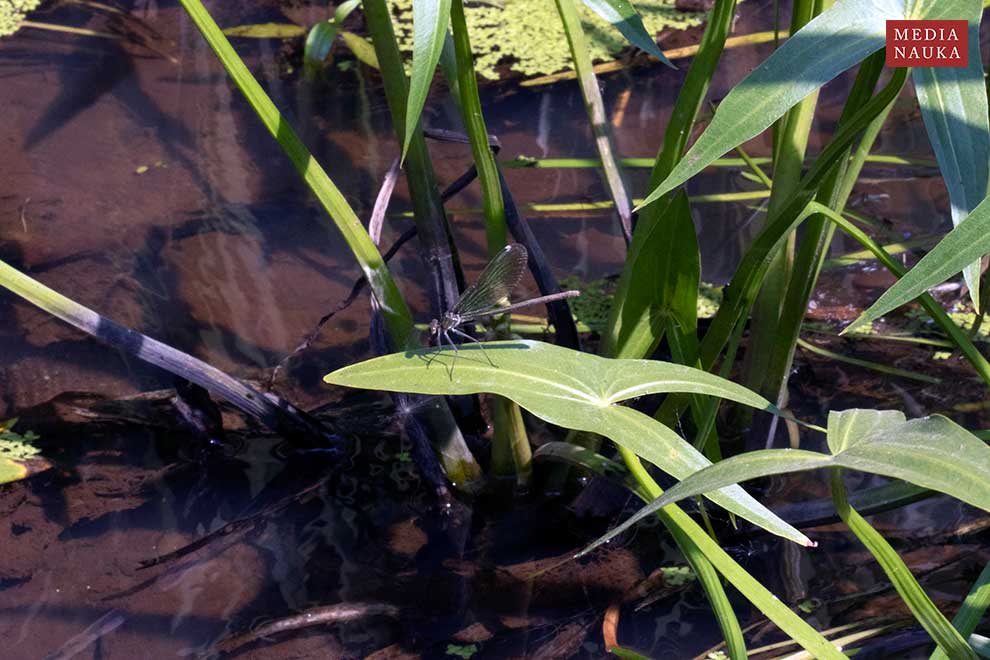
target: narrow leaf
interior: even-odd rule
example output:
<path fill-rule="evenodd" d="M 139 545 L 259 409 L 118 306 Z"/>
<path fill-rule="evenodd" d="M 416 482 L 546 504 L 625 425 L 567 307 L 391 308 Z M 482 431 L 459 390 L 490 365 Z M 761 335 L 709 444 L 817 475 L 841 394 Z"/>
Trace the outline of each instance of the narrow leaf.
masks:
<path fill-rule="evenodd" d="M 305 43 L 303 56 L 304 70 L 307 79 L 313 79 L 327 60 L 337 34 L 337 26 L 329 21 L 321 21 L 313 26 L 310 30 Z"/>
<path fill-rule="evenodd" d="M 843 334 L 877 319 L 900 306 L 910 302 L 931 288 L 947 280 L 990 251 L 990 200 L 984 200 L 955 228 L 951 231 L 909 271 L 884 293 L 848 327 L 843 330 Z"/>
<path fill-rule="evenodd" d="M 224 29 L 222 32 L 228 36 L 247 38 L 258 38 L 262 39 L 273 38 L 281 38 L 285 39 L 298 37 L 306 33 L 306 28 L 295 24 L 264 23 L 266 24 L 252 24 L 236 26 Z"/>
<path fill-rule="evenodd" d="M 404 159 L 424 107 L 430 86 L 442 51 L 450 16 L 451 0 L 413 0 L 414 43 L 410 86 L 405 116 L 405 125 L 402 158 Z"/>
<path fill-rule="evenodd" d="M 340 35 L 345 44 L 359 61 L 372 68 L 379 69 L 379 63 L 373 45 L 365 38 L 355 33 L 343 30 L 341 30 Z"/>
<path fill-rule="evenodd" d="M 904 18 L 903 0 L 840 0 L 790 38 L 762 64 L 732 90 L 720 104 L 708 128 L 663 182 L 649 194 L 640 207 L 647 205 L 685 182 L 728 151 L 758 135 L 802 99 L 873 52 L 883 47 L 885 42 L 886 20 Z"/>
<path fill-rule="evenodd" d="M 583 0 L 585 5 L 618 30 L 631 44 L 653 56 L 671 68 L 677 68 L 662 52 L 654 39 L 646 29 L 640 15 L 633 5 L 626 0 Z"/>
<path fill-rule="evenodd" d="M 913 70 L 912 74 L 925 125 L 950 197 L 952 223 L 957 227 L 985 197 L 990 176 L 990 126 L 988 122 L 987 96 L 979 45 L 979 26 L 982 9 L 982 0 L 941 0 L 937 2 L 916 2 L 919 18 L 969 19 L 969 50 L 967 67 L 920 67 Z M 963 273 L 975 306 L 979 300 L 979 261 L 966 265 Z"/>

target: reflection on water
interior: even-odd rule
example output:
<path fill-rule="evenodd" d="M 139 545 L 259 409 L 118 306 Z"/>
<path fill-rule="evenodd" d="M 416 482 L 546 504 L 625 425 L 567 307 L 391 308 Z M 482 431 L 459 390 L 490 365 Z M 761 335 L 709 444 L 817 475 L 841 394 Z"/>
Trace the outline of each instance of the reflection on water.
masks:
<path fill-rule="evenodd" d="M 402 620 L 372 619 L 292 638 L 299 657 L 334 657 L 374 650 L 398 640 L 416 640 L 425 657 L 441 657 L 446 643 L 481 644 L 494 636 L 484 658 L 526 652 L 536 657 L 600 656 L 597 617 L 641 578 L 639 562 L 621 549 L 534 588 L 511 569 L 581 543 L 553 502 L 519 512 L 441 517 L 421 489 L 394 428 L 361 405 L 334 410 L 336 418 L 352 417 L 357 447 L 343 469 L 329 457 L 285 457 L 247 428 L 244 453 L 210 468 L 175 461 L 177 439 L 136 412 L 115 432 L 53 425 L 45 441 L 59 449 L 62 472 L 0 491 L 0 511 L 11 519 L 0 576 L 0 631 L 21 657 L 40 657 L 56 649 L 107 658 L 161 657 L 202 652 L 221 636 L 250 627 L 255 618 L 294 613 L 319 604 L 362 601 L 389 602 L 403 611 Z M 340 238 L 178 7 L 139 1 L 133 12 L 160 32 L 159 49 L 176 56 L 175 64 L 127 43 L 26 31 L 0 44 L 0 93 L 4 110 L 0 205 L 0 257 L 91 308 L 243 377 L 260 381 L 346 295 L 359 273 Z M 363 68 L 339 71 L 319 89 L 302 83 L 280 42 L 240 40 L 236 46 L 361 217 L 367 217 L 382 176 L 397 151 L 377 77 Z M 96 392 L 112 398 L 171 386 L 170 377 L 97 344 L 8 295 L 0 295 L 2 414 L 14 414 L 68 391 Z M 492 87 L 485 90 L 486 121 L 503 145 L 502 156 L 594 157 L 594 149 L 575 83 L 539 88 Z M 655 154 L 684 70 L 656 67 L 611 74 L 600 81 L 621 155 L 643 157 Z M 618 272 L 625 249 L 614 213 L 531 213 L 533 229 L 557 272 L 593 279 Z M 873 167 L 854 195 L 850 207 L 883 222 L 894 221 L 893 237 L 927 234 L 948 223 L 942 181 Z M 704 649 L 720 635 L 696 589 L 628 618 L 622 633 L 659 657 L 678 657 Z M 365 299 L 334 318 L 314 347 L 279 382 L 277 389 L 304 407 L 327 402 L 321 374 L 368 354 Z M 725 281 L 762 218 L 753 206 L 705 202 L 694 206 L 706 280 Z M 513 170 L 505 173 L 518 203 L 598 201 L 607 198 L 599 173 L 579 169 Z M 147 575 L 136 565 L 276 501 L 330 473 L 318 497 L 258 522 L 184 560 Z M 931 157 L 920 123 L 907 103 L 877 142 L 881 152 Z M 485 261 L 484 232 L 478 214 L 454 212 L 454 230 L 470 282 Z M 393 271 L 420 319 L 428 316 L 420 261 L 412 244 L 393 261 Z M 711 89 L 715 101 L 768 53 L 761 47 L 731 51 Z M 463 145 L 431 143 L 440 182 L 451 182 L 468 166 L 470 153 Z M 755 189 L 733 169 L 701 175 L 687 187 L 692 195 Z M 275 3 L 253 8 L 249 21 L 237 5 L 215 7 L 221 25 L 281 19 Z M 383 241 L 387 245 L 407 227 L 408 196 L 400 181 Z M 767 28 L 769 1 L 744 3 L 737 32 Z M 781 573 L 768 566 L 773 543 L 740 559 L 774 587 Z M 833 129 L 847 79 L 824 92 L 820 128 Z M 457 128 L 453 104 L 438 97 L 425 114 L 432 127 Z M 480 194 L 473 186 L 451 202 L 451 208 L 477 208 Z M 80 24 L 90 20 L 77 9 L 63 8 L 50 18 Z M 629 172 L 633 189 L 642 197 L 648 171 Z M 793 560 L 802 580 L 815 579 L 806 557 Z M 754 156 L 768 153 L 762 138 L 747 147 Z M 837 236 L 836 255 L 858 249 Z M 847 570 L 846 559 L 836 559 L 824 574 Z M 652 555 L 680 561 L 666 545 Z M 822 544 L 845 550 L 847 540 L 837 537 Z M 875 581 L 867 574 L 855 576 L 861 587 Z M 810 149 L 820 150 L 825 137 L 815 135 Z M 267 654 L 262 644 L 244 656 Z"/>

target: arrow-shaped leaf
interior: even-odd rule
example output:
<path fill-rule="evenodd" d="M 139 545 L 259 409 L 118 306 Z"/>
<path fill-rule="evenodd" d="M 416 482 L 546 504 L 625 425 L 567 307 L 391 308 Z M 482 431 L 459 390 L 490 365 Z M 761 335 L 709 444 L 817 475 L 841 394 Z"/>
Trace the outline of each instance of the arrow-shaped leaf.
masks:
<path fill-rule="evenodd" d="M 689 497 L 756 478 L 834 466 L 889 476 L 951 495 L 964 502 L 990 511 L 990 448 L 984 442 L 945 417 L 935 416 L 906 421 L 902 413 L 867 410 L 851 410 L 829 413 L 828 442 L 833 454 L 829 455 L 805 450 L 785 449 L 758 450 L 723 460 L 684 479 L 623 523 L 585 548 L 582 553 L 592 550 L 663 507 Z"/>
<path fill-rule="evenodd" d="M 502 341 L 460 347 L 458 355 L 429 349 L 393 354 L 346 367 L 325 376 L 325 382 L 359 388 L 437 395 L 460 395 L 487 392 L 507 397 L 543 420 L 566 428 L 595 433 L 609 438 L 679 479 L 712 464 L 702 454 L 667 427 L 641 412 L 616 404 L 632 398 L 658 393 L 681 392 L 717 396 L 761 409 L 771 409 L 770 402 L 741 386 L 698 369 L 657 361 L 609 359 L 540 342 L 528 341 Z M 736 485 L 709 495 L 712 501 L 768 530 L 806 545 L 811 542 Z"/>

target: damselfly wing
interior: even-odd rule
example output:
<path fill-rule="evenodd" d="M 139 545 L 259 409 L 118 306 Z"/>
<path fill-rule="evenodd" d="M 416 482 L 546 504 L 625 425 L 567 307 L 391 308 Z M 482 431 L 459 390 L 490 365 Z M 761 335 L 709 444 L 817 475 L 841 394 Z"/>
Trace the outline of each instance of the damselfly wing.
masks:
<path fill-rule="evenodd" d="M 522 279 L 528 263 L 528 255 L 525 247 L 519 244 L 509 244 L 490 261 L 474 284 L 467 288 L 455 304 L 439 319 L 432 320 L 430 326 L 431 339 L 436 336 L 439 351 L 443 349 L 444 339 L 457 354 L 457 344 L 451 339 L 451 334 L 479 343 L 472 336 L 460 329 L 464 324 L 487 317 L 542 303 L 547 303 L 580 295 L 579 290 L 565 291 L 538 297 L 515 303 L 508 303 L 510 294 Z M 490 364 L 494 365 L 482 347 L 483 353 Z"/>

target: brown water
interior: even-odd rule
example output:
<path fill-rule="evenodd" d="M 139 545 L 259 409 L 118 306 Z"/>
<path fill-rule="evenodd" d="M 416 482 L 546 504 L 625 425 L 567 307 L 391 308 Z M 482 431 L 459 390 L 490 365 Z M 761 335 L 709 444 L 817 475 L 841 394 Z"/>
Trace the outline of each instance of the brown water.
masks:
<path fill-rule="evenodd" d="M 232 459 L 203 468 L 180 451 L 185 440 L 169 421 L 167 394 L 111 406 L 79 391 L 112 400 L 172 386 L 172 377 L 106 348 L 8 294 L 0 294 L 0 417 L 22 415 L 60 467 L 25 483 L 0 488 L 0 549 L 0 634 L 13 658 L 42 658 L 81 634 L 79 658 L 167 657 L 207 652 L 218 639 L 262 620 L 332 603 L 377 602 L 399 606 L 399 619 L 374 618 L 254 643 L 242 657 L 362 657 L 388 646 L 386 657 L 443 657 L 448 644 L 478 643 L 480 657 L 601 657 L 600 615 L 660 563 L 680 562 L 678 554 L 645 529 L 631 543 L 532 584 L 521 578 L 536 560 L 566 553 L 614 522 L 627 498 L 602 486 L 601 517 L 580 517 L 562 501 L 525 501 L 510 513 L 487 501 L 442 515 L 420 485 L 387 405 L 322 386 L 322 374 L 369 355 L 367 299 L 333 318 L 316 344 L 277 382 L 276 391 L 303 407 L 321 406 L 351 440 L 348 457 L 286 456 L 276 442 L 227 410 Z M 128 43 L 26 31 L 0 43 L 0 98 L 4 112 L 0 167 L 0 257 L 88 307 L 249 380 L 266 381 L 272 369 L 350 289 L 359 273 L 338 235 L 177 6 L 141 0 L 131 10 L 162 34 L 156 43 L 176 64 Z M 277 41 L 239 40 L 237 48 L 362 218 L 368 215 L 382 176 L 397 152 L 377 77 L 363 68 L 337 72 L 329 86 L 315 90 L 287 71 L 299 55 Z M 923 387 L 801 353 L 793 383 L 795 408 L 812 419 L 830 408 L 915 405 L 924 414 L 983 399 L 982 389 L 956 360 L 937 368 L 950 385 Z M 506 84 L 484 90 L 487 126 L 503 143 L 503 156 L 592 157 L 593 149 L 575 83 L 525 90 Z M 816 553 L 796 553 L 758 537 L 732 546 L 737 559 L 790 601 L 837 595 L 881 583 L 859 549 L 837 530 L 822 528 Z M 653 156 L 683 73 L 654 66 L 606 76 L 601 82 L 623 156 Z M 890 224 L 890 241 L 931 233 L 948 225 L 942 180 L 913 171 L 870 167 L 850 206 Z M 611 213 L 530 214 L 532 227 L 558 274 L 592 279 L 619 272 L 625 248 Z M 691 657 L 720 639 L 704 599 L 695 587 L 635 612 L 624 608 L 619 640 L 656 657 Z M 695 210 L 706 280 L 724 281 L 759 222 L 743 204 L 697 204 Z M 591 170 L 507 170 L 518 203 L 605 200 L 601 177 Z M 140 561 L 179 547 L 265 503 L 291 494 L 329 473 L 319 495 L 171 565 L 138 571 Z M 827 272 L 811 313 L 826 320 L 849 317 L 877 294 L 869 269 L 850 268 Z M 937 499 L 875 520 L 912 550 L 914 536 L 951 528 L 967 513 L 961 505 Z M 986 534 L 932 551 L 917 548 L 913 567 L 957 560 L 935 595 L 951 603 L 965 588 L 968 567 L 986 555 Z M 913 103 L 903 103 L 879 140 L 877 152 L 931 158 Z M 414 242 L 393 261 L 392 269 L 419 319 L 429 314 Z M 484 262 L 483 232 L 478 216 L 458 213 L 454 230 L 470 280 Z M 769 52 L 765 46 L 730 51 L 711 92 L 716 100 Z M 234 5 L 211 7 L 220 25 L 282 20 L 277 2 L 263 2 L 245 11 Z M 470 164 L 465 146 L 431 143 L 440 181 L 450 182 Z M 700 177 L 688 187 L 692 194 L 753 189 L 736 172 L 722 171 Z M 873 344 L 859 350 L 868 358 L 928 369 L 926 354 Z M 769 491 L 770 503 L 825 496 L 825 486 L 808 479 Z M 767 28 L 769 2 L 746 2 L 737 33 Z M 822 131 L 835 125 L 846 80 L 823 93 Z M 453 106 L 437 97 L 426 113 L 430 126 L 457 128 Z M 78 9 L 62 9 L 44 19 L 99 28 L 101 21 Z M 856 617 L 841 605 L 811 614 L 817 626 Z M 398 216 L 386 225 L 383 244 L 390 244 L 410 222 Z M 322 10 L 304 5 L 289 12 L 299 23 L 316 21 Z M 891 611 L 882 596 L 852 602 L 863 611 Z M 451 202 L 451 207 L 479 207 L 474 186 Z M 395 215 L 410 208 L 401 182 L 389 208 Z M 987 425 L 979 412 L 958 418 L 974 428 Z M 835 255 L 858 248 L 837 236 Z M 629 174 L 641 195 L 646 173 Z M 761 156 L 769 146 L 760 139 L 748 151 Z M 758 619 L 737 599 L 743 618 Z"/>

